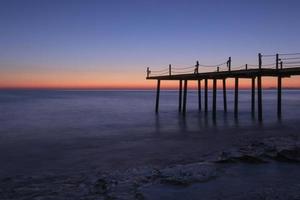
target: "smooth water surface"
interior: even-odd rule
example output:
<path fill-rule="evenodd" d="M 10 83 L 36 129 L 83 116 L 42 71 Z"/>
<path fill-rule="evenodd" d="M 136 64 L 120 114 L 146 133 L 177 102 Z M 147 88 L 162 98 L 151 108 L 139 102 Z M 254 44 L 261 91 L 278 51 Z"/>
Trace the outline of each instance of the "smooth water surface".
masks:
<path fill-rule="evenodd" d="M 0 174 L 16 174 L 28 172 L 38 172 L 46 170 L 52 170 L 98 168 L 109 169 L 113 168 L 137 166 L 146 164 L 161 165 L 180 161 L 187 162 L 194 160 L 201 153 L 206 153 L 217 150 L 232 143 L 260 132 L 258 135 L 288 132 L 297 132 L 300 127 L 300 90 L 283 90 L 282 120 L 278 120 L 276 114 L 277 103 L 276 99 L 277 95 L 276 90 L 263 90 L 263 100 L 264 120 L 262 124 L 251 117 L 250 90 L 241 90 L 239 94 L 239 117 L 235 120 L 233 114 L 233 91 L 228 91 L 228 113 L 223 113 L 222 91 L 218 91 L 217 121 L 213 122 L 210 110 L 207 114 L 198 111 L 198 97 L 196 91 L 189 91 L 188 96 L 187 113 L 185 118 L 178 113 L 178 91 L 161 91 L 160 106 L 160 111 L 157 116 L 154 111 L 155 91 L 48 91 L 28 90 L 18 91 L 2 90 L 0 94 L 0 158 L 2 165 L 0 169 Z M 209 93 L 209 111 L 211 108 L 210 93 Z"/>

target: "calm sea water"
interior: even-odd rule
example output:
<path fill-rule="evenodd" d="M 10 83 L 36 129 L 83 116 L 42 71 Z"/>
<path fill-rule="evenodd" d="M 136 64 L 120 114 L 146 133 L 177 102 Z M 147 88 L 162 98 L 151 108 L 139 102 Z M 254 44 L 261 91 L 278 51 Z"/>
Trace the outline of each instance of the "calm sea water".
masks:
<path fill-rule="evenodd" d="M 187 114 L 185 118 L 178 114 L 178 91 L 161 91 L 160 111 L 157 116 L 154 111 L 155 91 L 7 91 L 0 91 L 0 159 L 3 164 L 0 173 L 7 173 L 10 169 L 17 171 L 21 168 L 32 168 L 37 165 L 41 168 L 63 162 L 60 166 L 75 165 L 81 162 L 83 167 L 92 160 L 98 158 L 100 153 L 106 152 L 111 156 L 117 156 L 123 151 L 124 155 L 113 159 L 109 156 L 100 162 L 105 163 L 112 163 L 119 165 L 120 160 L 125 161 L 130 156 L 139 156 L 157 158 L 161 151 L 154 155 L 155 149 L 170 147 L 167 151 L 175 151 L 180 145 L 187 146 L 192 145 L 189 143 L 172 146 L 169 141 L 179 137 L 179 141 L 186 137 L 188 133 L 195 133 L 199 136 L 198 140 L 201 141 L 200 135 L 210 137 L 216 130 L 220 131 L 233 130 L 237 127 L 247 129 L 255 129 L 260 126 L 256 119 L 251 119 L 250 91 L 246 90 L 240 91 L 239 100 L 239 119 L 234 121 L 233 110 L 233 91 L 228 91 L 228 114 L 223 114 L 222 91 L 218 91 L 217 122 L 213 123 L 210 111 L 206 116 L 203 112 L 198 112 L 197 92 L 193 91 L 188 92 Z M 263 101 L 264 119 L 263 126 L 267 127 L 279 124 L 287 129 L 299 130 L 300 124 L 300 90 L 284 90 L 282 104 L 283 116 L 280 122 L 276 116 L 276 91 L 270 90 L 263 90 Z M 135 155 L 140 151 L 146 154 Z M 152 146 L 145 150 L 148 144 Z M 164 136 L 164 143 L 160 142 Z M 211 102 L 208 107 L 211 111 Z M 210 143 L 206 141 L 203 146 Z M 75 159 L 71 163 L 70 159 Z"/>
<path fill-rule="evenodd" d="M 155 95 L 155 91 L 0 91 L 0 129 L 2 137 L 14 135 L 20 135 L 26 130 L 30 130 L 35 131 L 39 129 L 46 131 L 62 131 L 58 134 L 63 134 L 69 131 L 84 130 L 84 134 L 121 134 L 127 130 L 135 131 L 144 130 L 154 131 L 158 124 L 161 129 L 171 129 L 177 130 L 182 125 L 181 122 L 185 122 L 186 127 L 192 130 L 196 130 L 201 127 L 201 122 L 212 123 L 210 111 L 207 116 L 198 112 L 198 99 L 196 91 L 188 92 L 187 115 L 185 119 L 178 115 L 178 91 L 162 91 L 160 101 L 160 111 L 159 115 L 155 115 L 154 111 Z M 300 90 L 284 90 L 282 99 L 283 122 L 288 122 L 300 119 Z M 277 94 L 275 90 L 264 90 L 263 97 L 264 123 L 273 123 L 277 122 L 276 109 Z M 233 91 L 228 91 L 228 113 L 224 115 L 223 110 L 222 91 L 218 91 L 217 118 L 217 125 L 231 125 L 236 123 L 233 119 Z M 239 97 L 239 116 L 238 123 L 243 124 L 251 124 L 256 122 L 251 117 L 250 91 L 246 90 L 241 90 Z M 211 109 L 211 93 L 209 93 L 209 111 Z M 32 132 L 33 136 L 37 134 Z"/>

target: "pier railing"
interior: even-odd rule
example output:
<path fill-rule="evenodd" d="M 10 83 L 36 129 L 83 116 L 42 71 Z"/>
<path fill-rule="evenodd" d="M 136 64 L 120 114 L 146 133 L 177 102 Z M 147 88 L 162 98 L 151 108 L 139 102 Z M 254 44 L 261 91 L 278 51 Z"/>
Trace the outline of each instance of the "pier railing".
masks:
<path fill-rule="evenodd" d="M 166 67 L 161 69 L 155 69 L 153 70 L 148 67 L 147 70 L 147 78 L 151 77 L 162 76 L 168 76 L 186 74 L 197 74 L 209 72 L 226 72 L 242 70 L 261 69 L 274 69 L 278 70 L 286 68 L 300 67 L 300 53 L 273 54 L 272 55 L 262 54 L 258 53 L 258 64 L 246 64 L 238 66 L 232 66 L 231 56 L 227 61 L 217 64 L 203 64 L 198 61 L 197 60 L 195 65 L 185 66 L 178 67 L 180 66 L 170 64 Z"/>

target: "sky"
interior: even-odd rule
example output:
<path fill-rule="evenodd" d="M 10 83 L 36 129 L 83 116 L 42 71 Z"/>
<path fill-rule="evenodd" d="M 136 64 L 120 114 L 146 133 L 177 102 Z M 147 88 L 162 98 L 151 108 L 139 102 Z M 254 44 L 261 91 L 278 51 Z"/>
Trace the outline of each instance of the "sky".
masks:
<path fill-rule="evenodd" d="M 116 88 L 133 89 L 154 88 L 156 83 L 145 79 L 147 66 L 152 70 L 158 70 L 169 65 L 181 67 L 192 66 L 198 60 L 204 64 L 215 64 L 225 62 L 230 55 L 232 58 L 232 66 L 239 66 L 246 63 L 257 64 L 257 53 L 267 54 L 300 52 L 300 1 L 294 0 L 279 1 L 275 0 L 214 0 L 200 1 L 184 0 L 179 1 L 149 0 L 28 0 L 0 0 L 0 88 L 43 88 L 106 89 Z M 294 77 L 283 81 L 284 87 L 300 87 L 300 77 Z M 266 88 L 275 86 L 275 79 L 267 78 L 263 81 Z M 163 86 L 168 88 L 177 87 L 178 82 L 162 82 Z M 244 80 L 241 85 L 246 87 L 250 84 L 250 80 Z M 271 64 L 272 60 L 262 61 Z"/>

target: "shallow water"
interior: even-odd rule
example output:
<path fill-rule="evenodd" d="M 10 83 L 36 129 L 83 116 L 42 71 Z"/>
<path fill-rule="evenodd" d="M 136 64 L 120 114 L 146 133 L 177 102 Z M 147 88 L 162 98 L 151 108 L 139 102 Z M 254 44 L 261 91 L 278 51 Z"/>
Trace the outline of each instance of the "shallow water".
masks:
<path fill-rule="evenodd" d="M 83 169 L 95 168 L 112 169 L 122 167 L 138 166 L 148 164 L 161 165 L 179 162 L 188 162 L 196 159 L 200 152 L 204 154 L 224 148 L 247 137 L 251 137 L 254 132 L 265 136 L 269 134 L 287 132 L 293 133 L 298 132 L 300 119 L 300 90 L 283 90 L 283 116 L 280 122 L 276 116 L 276 91 L 270 90 L 264 90 L 263 97 L 264 120 L 262 124 L 251 118 L 250 107 L 250 91 L 241 89 L 239 97 L 239 115 L 238 120 L 234 120 L 233 113 L 233 91 L 228 91 L 228 113 L 224 115 L 222 101 L 222 91 L 218 91 L 218 104 L 217 121 L 213 123 L 210 111 L 207 115 L 198 112 L 197 92 L 192 90 L 188 94 L 187 114 L 185 118 L 178 114 L 178 91 L 161 91 L 161 100 L 159 115 L 154 114 L 155 91 L 5 91 L 0 91 L 0 159 L 3 164 L 0 170 L 0 175 L 7 174 L 19 174 L 52 170 Z"/>

